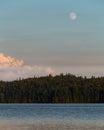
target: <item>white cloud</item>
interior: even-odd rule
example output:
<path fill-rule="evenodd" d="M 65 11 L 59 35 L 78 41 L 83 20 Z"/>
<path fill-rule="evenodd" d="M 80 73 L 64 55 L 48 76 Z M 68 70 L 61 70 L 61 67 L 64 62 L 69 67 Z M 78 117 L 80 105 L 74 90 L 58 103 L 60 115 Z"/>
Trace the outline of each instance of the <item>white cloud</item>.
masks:
<path fill-rule="evenodd" d="M 35 75 L 36 76 L 41 76 L 50 74 L 54 74 L 55 72 L 51 67 L 47 66 L 46 67 L 44 66 L 40 66 L 36 65 L 32 66 L 28 65 L 25 65 L 23 60 L 19 60 L 10 56 L 6 56 L 2 53 L 0 53 L 0 80 L 14 80 L 20 77 L 23 78 L 31 77 Z"/>
<path fill-rule="evenodd" d="M 69 12 L 69 16 L 71 20 L 76 20 L 77 18 L 77 14 L 75 12 L 71 12 L 70 14 Z"/>

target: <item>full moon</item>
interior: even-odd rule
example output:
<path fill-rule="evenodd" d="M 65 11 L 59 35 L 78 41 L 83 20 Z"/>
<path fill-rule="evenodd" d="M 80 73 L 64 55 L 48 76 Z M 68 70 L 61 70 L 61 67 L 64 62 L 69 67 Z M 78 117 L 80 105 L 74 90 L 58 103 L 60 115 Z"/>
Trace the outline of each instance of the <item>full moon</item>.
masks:
<path fill-rule="evenodd" d="M 77 18 L 77 14 L 75 12 L 71 12 L 69 15 L 70 19 L 72 20 L 76 20 Z"/>

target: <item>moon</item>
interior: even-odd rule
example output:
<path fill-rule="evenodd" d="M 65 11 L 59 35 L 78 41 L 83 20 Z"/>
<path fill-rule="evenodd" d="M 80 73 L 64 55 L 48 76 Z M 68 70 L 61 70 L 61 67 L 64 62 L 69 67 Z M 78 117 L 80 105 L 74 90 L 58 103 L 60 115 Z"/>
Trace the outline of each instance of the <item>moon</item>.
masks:
<path fill-rule="evenodd" d="M 77 18 L 77 14 L 75 12 L 71 12 L 70 14 L 69 12 L 69 16 L 71 20 L 76 20 Z"/>

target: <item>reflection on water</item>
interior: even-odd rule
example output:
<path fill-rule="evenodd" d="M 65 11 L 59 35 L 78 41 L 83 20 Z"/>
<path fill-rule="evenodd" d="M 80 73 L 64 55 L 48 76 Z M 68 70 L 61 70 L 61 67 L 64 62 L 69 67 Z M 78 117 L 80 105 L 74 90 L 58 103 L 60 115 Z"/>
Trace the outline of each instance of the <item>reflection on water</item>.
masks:
<path fill-rule="evenodd" d="M 65 122 L 59 121 L 53 121 L 49 122 L 51 121 L 47 122 L 49 121 L 44 122 L 44 121 L 42 122 L 40 121 L 32 123 L 28 122 L 24 121 L 26 122 L 22 121 L 23 122 L 18 121 L 14 122 L 16 121 L 1 121 L 0 124 L 0 130 L 104 130 L 104 123 L 101 121 L 98 122 L 94 121 L 82 121 L 75 120 L 70 122 L 66 121 L 67 122 L 63 121 Z"/>

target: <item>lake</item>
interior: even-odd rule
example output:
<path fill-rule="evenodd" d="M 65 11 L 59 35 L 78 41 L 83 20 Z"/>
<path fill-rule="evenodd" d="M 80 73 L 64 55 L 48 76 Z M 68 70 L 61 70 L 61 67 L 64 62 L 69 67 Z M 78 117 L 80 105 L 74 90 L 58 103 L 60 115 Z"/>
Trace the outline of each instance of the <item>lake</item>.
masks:
<path fill-rule="evenodd" d="M 0 130 L 104 130 L 104 105 L 102 104 L 0 104 Z"/>

